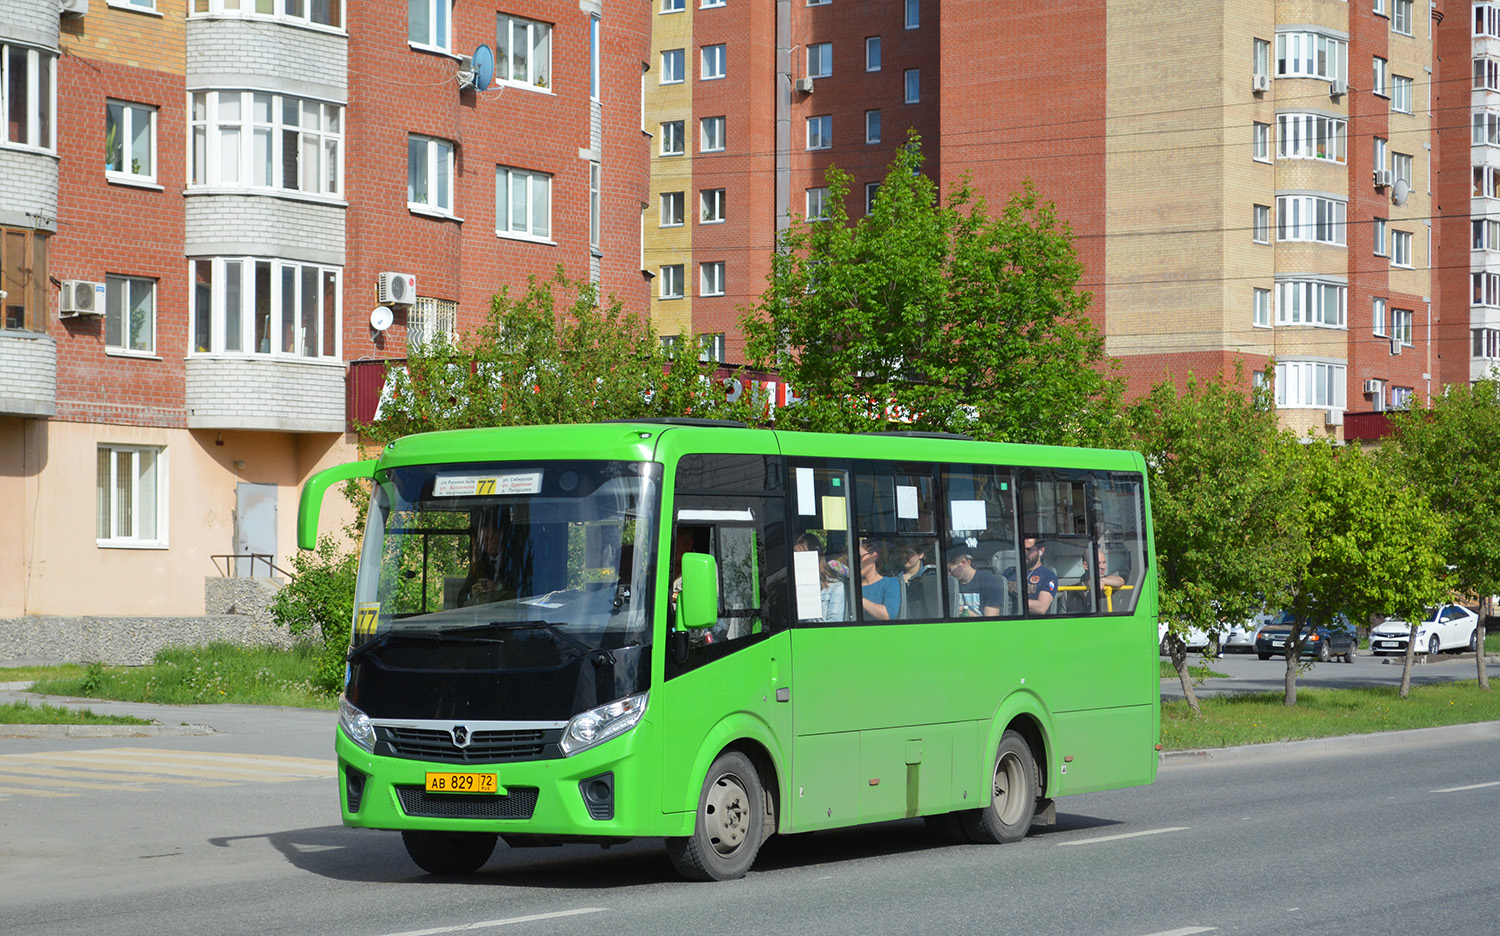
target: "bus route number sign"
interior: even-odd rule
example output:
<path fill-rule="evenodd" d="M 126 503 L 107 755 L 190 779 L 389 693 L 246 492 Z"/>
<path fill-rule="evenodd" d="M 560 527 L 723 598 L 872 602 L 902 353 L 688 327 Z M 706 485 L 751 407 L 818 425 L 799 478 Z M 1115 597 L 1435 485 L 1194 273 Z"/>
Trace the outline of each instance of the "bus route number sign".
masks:
<path fill-rule="evenodd" d="M 425 786 L 426 792 L 443 793 L 468 793 L 493 794 L 498 792 L 497 774 L 485 773 L 426 772 Z"/>
<path fill-rule="evenodd" d="M 501 496 L 540 493 L 542 472 L 534 471 L 496 475 L 471 475 L 439 474 L 434 481 L 433 497 L 484 496 Z"/>

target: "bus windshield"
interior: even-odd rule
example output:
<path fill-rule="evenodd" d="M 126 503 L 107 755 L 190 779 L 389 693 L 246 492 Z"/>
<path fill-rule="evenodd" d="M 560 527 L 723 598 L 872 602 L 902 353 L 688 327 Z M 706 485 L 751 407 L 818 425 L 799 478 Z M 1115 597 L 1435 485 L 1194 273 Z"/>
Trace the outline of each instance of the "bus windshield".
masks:
<path fill-rule="evenodd" d="M 597 650 L 643 645 L 650 641 L 654 535 L 658 523 L 660 466 L 645 462 L 559 462 L 448 464 L 392 468 L 379 479 L 372 498 L 357 584 L 354 650 L 396 638 L 483 643 L 510 631 L 534 631 L 564 659 Z"/>

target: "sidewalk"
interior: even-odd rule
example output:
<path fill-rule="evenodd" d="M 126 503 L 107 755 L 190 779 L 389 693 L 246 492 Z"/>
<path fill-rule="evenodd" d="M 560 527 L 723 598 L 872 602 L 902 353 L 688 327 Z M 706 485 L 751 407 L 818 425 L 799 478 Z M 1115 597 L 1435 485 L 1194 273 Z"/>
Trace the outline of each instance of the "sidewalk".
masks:
<path fill-rule="evenodd" d="M 131 716 L 152 721 L 152 725 L 48 725 L 0 724 L 0 739 L 163 737 L 197 736 L 262 730 L 271 719 L 291 716 L 300 721 L 309 721 L 314 728 L 322 721 L 331 732 L 338 714 L 331 710 L 228 704 L 168 705 L 37 694 L 25 691 L 30 681 L 0 683 L 0 703 L 27 702 L 76 709 L 88 709 L 99 715 Z"/>

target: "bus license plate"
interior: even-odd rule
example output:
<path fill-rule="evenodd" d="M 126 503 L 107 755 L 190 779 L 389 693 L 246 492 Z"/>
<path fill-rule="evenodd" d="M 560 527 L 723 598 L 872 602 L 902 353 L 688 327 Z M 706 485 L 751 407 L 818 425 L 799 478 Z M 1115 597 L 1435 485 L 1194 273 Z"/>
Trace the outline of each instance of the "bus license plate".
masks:
<path fill-rule="evenodd" d="M 498 791 L 497 774 L 477 773 L 428 772 L 426 775 L 425 788 L 427 792 L 448 793 L 494 793 Z"/>

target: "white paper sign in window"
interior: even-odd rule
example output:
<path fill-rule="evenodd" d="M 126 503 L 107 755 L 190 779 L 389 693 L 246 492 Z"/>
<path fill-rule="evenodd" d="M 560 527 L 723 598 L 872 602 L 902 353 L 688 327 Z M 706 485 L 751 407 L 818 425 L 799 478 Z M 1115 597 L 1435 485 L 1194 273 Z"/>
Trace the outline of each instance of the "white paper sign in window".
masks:
<path fill-rule="evenodd" d="M 439 475 L 435 478 L 433 497 L 480 496 L 497 496 L 527 494 L 535 494 L 540 492 L 542 472 L 537 471 L 497 475 Z"/>
<path fill-rule="evenodd" d="M 819 571 L 819 553 L 812 551 L 797 551 L 793 553 L 796 602 L 798 620 L 814 620 L 822 617 L 821 586 Z"/>
<path fill-rule="evenodd" d="M 952 500 L 950 504 L 951 525 L 954 530 L 986 530 L 988 526 L 985 501 L 981 500 Z"/>

